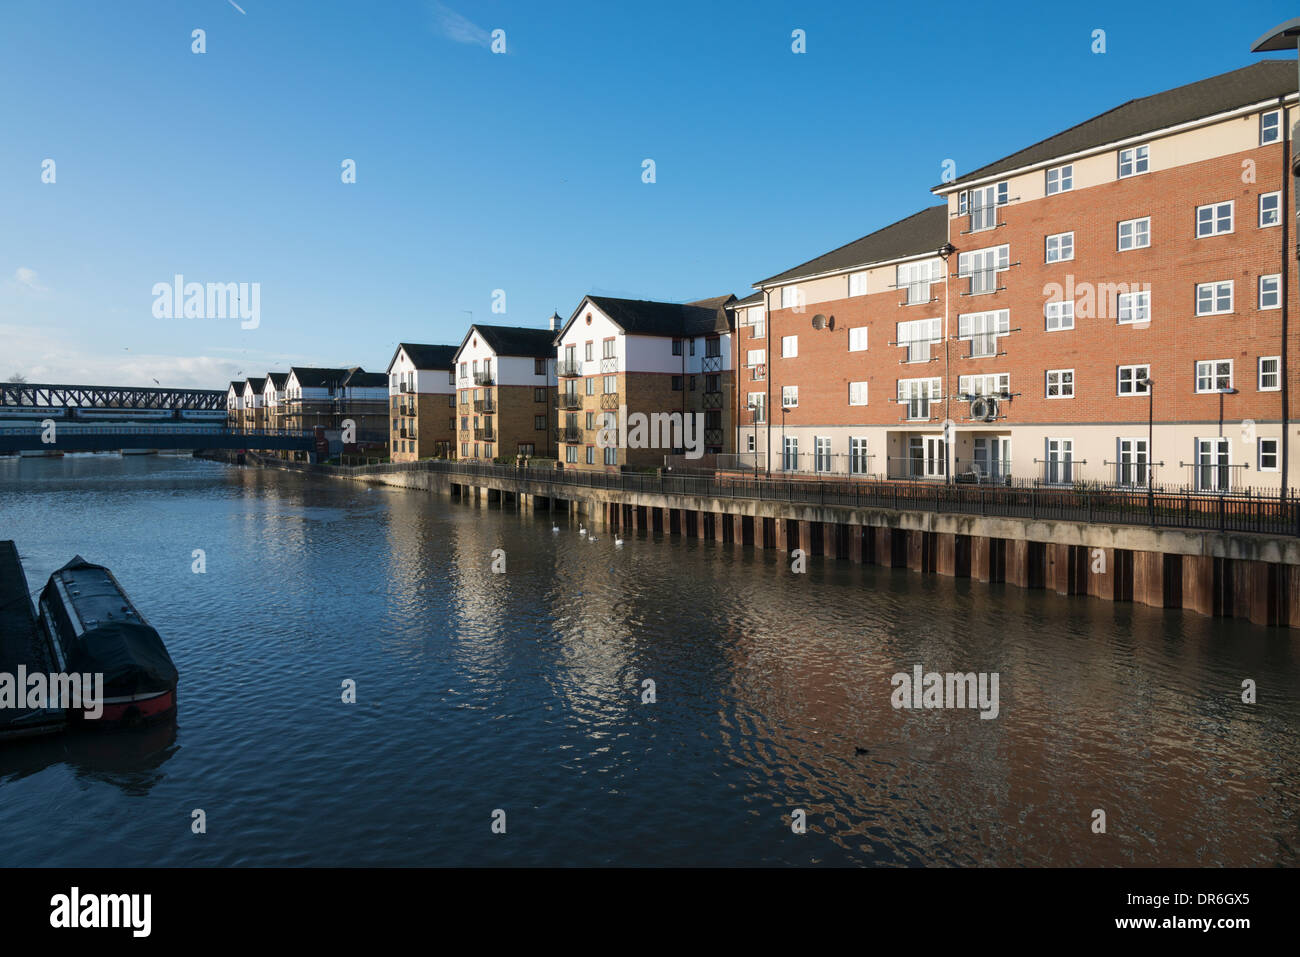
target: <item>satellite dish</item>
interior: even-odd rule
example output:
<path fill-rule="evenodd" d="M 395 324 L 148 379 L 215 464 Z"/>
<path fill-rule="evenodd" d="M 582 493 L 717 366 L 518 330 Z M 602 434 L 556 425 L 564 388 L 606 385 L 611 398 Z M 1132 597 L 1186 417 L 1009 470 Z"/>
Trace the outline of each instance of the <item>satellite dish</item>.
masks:
<path fill-rule="evenodd" d="M 812 319 L 812 327 L 817 330 L 820 330 L 826 328 L 827 320 L 823 314 L 815 314 Z"/>

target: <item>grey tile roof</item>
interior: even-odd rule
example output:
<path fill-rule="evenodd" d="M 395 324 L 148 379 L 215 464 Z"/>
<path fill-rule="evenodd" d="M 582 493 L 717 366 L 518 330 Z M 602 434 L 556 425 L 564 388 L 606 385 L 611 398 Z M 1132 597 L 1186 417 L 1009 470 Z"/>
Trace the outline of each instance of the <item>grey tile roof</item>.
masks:
<path fill-rule="evenodd" d="M 1293 58 L 1286 60 L 1263 60 L 1243 68 L 1145 97 L 1134 99 L 1001 159 L 976 169 L 952 182 L 934 186 L 934 190 L 947 189 L 1000 173 L 1041 163 L 1163 128 L 1167 128 L 1297 92 L 1297 67 Z"/>
<path fill-rule="evenodd" d="M 275 389 L 282 390 L 287 382 L 288 373 L 281 373 L 271 372 L 267 374 Z"/>
<path fill-rule="evenodd" d="M 584 301 L 592 302 L 626 333 L 633 335 L 686 338 L 727 332 L 729 328 L 725 307 L 734 297 L 730 295 L 685 304 L 646 300 L 638 300 L 601 296 L 587 296 Z"/>
<path fill-rule="evenodd" d="M 300 387 L 307 388 L 325 388 L 336 386 L 349 371 L 345 369 L 335 368 L 301 367 L 291 367 L 290 373 L 296 377 Z"/>
<path fill-rule="evenodd" d="M 457 350 L 463 348 L 471 333 L 477 332 L 497 356 L 505 356 L 543 358 L 554 358 L 553 333 L 548 329 L 476 324 L 472 325 L 461 345 Z"/>
<path fill-rule="evenodd" d="M 730 305 L 734 308 L 739 308 L 746 307 L 763 303 L 765 298 L 764 294 L 761 290 L 753 293 L 743 299 L 739 299 Z"/>
<path fill-rule="evenodd" d="M 944 204 L 930 207 L 854 241 L 776 275 L 760 280 L 757 284 L 782 282 L 936 251 L 947 242 L 947 206 Z"/>
<path fill-rule="evenodd" d="M 453 368 L 455 355 L 459 346 L 451 345 L 434 345 L 402 342 L 387 366 L 391 369 L 399 351 L 404 351 L 417 370 L 449 370 Z"/>

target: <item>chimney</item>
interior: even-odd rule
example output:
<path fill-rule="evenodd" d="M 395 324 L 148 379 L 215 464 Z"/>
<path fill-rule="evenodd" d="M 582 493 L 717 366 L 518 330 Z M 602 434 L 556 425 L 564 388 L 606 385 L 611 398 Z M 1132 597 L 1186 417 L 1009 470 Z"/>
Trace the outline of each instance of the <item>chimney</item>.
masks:
<path fill-rule="evenodd" d="M 559 321 L 558 313 L 553 313 L 552 317 L 550 317 L 549 325 L 550 331 L 555 332 Z"/>

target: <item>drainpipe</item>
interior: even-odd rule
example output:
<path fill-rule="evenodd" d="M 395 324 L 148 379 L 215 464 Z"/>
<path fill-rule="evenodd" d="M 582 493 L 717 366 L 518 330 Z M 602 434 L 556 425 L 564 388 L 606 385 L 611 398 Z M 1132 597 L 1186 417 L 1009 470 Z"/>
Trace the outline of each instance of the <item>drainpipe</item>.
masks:
<path fill-rule="evenodd" d="M 1281 322 L 1280 374 L 1281 384 L 1281 418 L 1282 432 L 1281 455 L 1281 481 L 1280 498 L 1284 502 L 1288 494 L 1289 460 L 1289 398 L 1288 365 L 1289 274 L 1291 269 L 1289 250 L 1290 219 L 1292 215 L 1290 195 L 1291 189 L 1291 130 L 1290 117 L 1286 106 L 1282 104 L 1283 150 L 1283 176 L 1280 214 L 1282 231 Z"/>
<path fill-rule="evenodd" d="M 765 431 L 766 449 L 765 462 L 767 478 L 771 479 L 771 434 L 772 396 L 772 381 L 774 368 L 773 357 L 771 350 L 772 318 L 770 291 L 764 289 L 766 342 L 765 347 L 766 384 Z"/>

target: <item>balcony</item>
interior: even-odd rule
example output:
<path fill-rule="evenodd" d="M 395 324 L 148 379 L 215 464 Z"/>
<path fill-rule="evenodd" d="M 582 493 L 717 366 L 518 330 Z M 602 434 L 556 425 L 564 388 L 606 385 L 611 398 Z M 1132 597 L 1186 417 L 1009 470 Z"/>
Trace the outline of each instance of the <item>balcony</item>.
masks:
<path fill-rule="evenodd" d="M 473 381 L 476 386 L 490 386 L 495 384 L 491 370 L 485 370 L 473 373 Z"/>
<path fill-rule="evenodd" d="M 706 390 L 703 394 L 703 409 L 722 409 L 724 406 L 724 394 L 719 390 Z"/>
<path fill-rule="evenodd" d="M 557 362 L 557 376 L 562 378 L 567 377 L 576 377 L 582 375 L 582 362 L 575 359 L 564 359 Z"/>
<path fill-rule="evenodd" d="M 496 407 L 495 400 L 490 397 L 488 398 L 474 400 L 473 405 L 474 411 L 480 413 L 492 413 L 496 412 Z"/>
<path fill-rule="evenodd" d="M 555 431 L 557 441 L 570 444 L 583 442 L 584 430 L 577 426 L 564 425 L 566 426 L 558 426 Z"/>
<path fill-rule="evenodd" d="M 558 408 L 562 410 L 579 410 L 583 408 L 584 396 L 578 393 L 560 392 L 558 400 Z"/>
<path fill-rule="evenodd" d="M 722 359 L 721 355 L 705 355 L 702 360 L 702 371 L 706 373 L 716 373 L 722 371 Z"/>
<path fill-rule="evenodd" d="M 600 406 L 601 410 L 616 411 L 619 409 L 619 393 L 603 393 L 600 398 Z"/>
<path fill-rule="evenodd" d="M 497 434 L 494 429 L 490 427 L 484 428 L 477 428 L 473 430 L 474 438 L 477 441 L 491 442 L 497 440 Z"/>
<path fill-rule="evenodd" d="M 403 382 L 399 384 L 399 389 L 401 393 L 411 393 L 413 390 L 411 384 L 407 382 Z"/>

